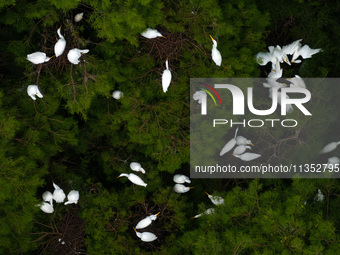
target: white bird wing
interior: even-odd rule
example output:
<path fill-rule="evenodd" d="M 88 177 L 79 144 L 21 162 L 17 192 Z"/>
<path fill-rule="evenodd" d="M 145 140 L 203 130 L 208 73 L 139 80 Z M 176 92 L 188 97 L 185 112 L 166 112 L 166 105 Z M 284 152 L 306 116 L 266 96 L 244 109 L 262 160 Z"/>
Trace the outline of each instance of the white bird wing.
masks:
<path fill-rule="evenodd" d="M 232 139 L 225 144 L 221 151 L 219 155 L 221 156 L 230 151 L 236 144 L 236 139 L 234 138 Z"/>
<path fill-rule="evenodd" d="M 239 145 L 236 147 L 235 148 L 233 152 L 233 155 L 238 155 L 243 153 L 247 150 L 246 149 L 245 145 Z"/>
<path fill-rule="evenodd" d="M 146 187 L 147 185 L 140 177 L 136 175 L 131 173 L 128 178 L 130 181 L 137 185 Z"/>
<path fill-rule="evenodd" d="M 138 223 L 135 228 L 136 229 L 142 229 L 150 225 L 151 223 L 151 221 L 149 217 L 147 217 L 145 218 L 138 222 Z"/>
<path fill-rule="evenodd" d="M 141 240 L 145 242 L 151 242 L 157 239 L 157 236 L 154 234 L 150 232 L 143 232 L 141 236 Z"/>
<path fill-rule="evenodd" d="M 220 51 L 217 48 L 213 47 L 212 52 L 212 58 L 215 63 L 217 66 L 221 66 L 222 58 Z"/>
<path fill-rule="evenodd" d="M 55 45 L 54 48 L 55 56 L 58 57 L 63 54 L 64 51 L 66 47 L 66 43 L 65 39 L 59 39 Z"/>
<path fill-rule="evenodd" d="M 332 151 L 336 149 L 337 146 L 336 142 L 334 142 L 327 144 L 320 152 L 320 154 L 327 153 Z"/>
<path fill-rule="evenodd" d="M 166 70 L 168 69 L 164 70 L 163 74 L 162 75 L 162 84 L 164 94 L 166 91 L 167 93 L 168 88 L 170 85 L 172 76 L 170 70 Z"/>
<path fill-rule="evenodd" d="M 239 158 L 244 161 L 250 161 L 258 158 L 262 156 L 261 155 L 256 153 L 247 153 L 249 152 L 239 155 Z"/>

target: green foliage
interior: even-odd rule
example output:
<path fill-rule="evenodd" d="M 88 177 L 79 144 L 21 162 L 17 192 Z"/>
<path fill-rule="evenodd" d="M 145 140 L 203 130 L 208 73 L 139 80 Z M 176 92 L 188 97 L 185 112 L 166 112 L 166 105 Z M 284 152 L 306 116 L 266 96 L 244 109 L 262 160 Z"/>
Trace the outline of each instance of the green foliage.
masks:
<path fill-rule="evenodd" d="M 280 1 L 274 4 L 263 1 L 195 1 L 130 0 L 126 1 L 95 0 L 73 1 L 62 0 L 16 1 L 5 0 L 0 2 L 0 61 L 1 88 L 0 93 L 0 248 L 0 254 L 37 254 L 55 238 L 55 234 L 45 243 L 32 234 L 44 232 L 52 219 L 62 219 L 67 211 L 77 207 L 84 224 L 86 234 L 84 251 L 90 254 L 328 254 L 335 254 L 339 249 L 339 182 L 335 180 L 208 180 L 196 179 L 191 182 L 195 188 L 184 194 L 174 194 L 172 177 L 175 172 L 189 175 L 190 141 L 190 114 L 189 103 L 190 77 L 253 77 L 264 76 L 253 56 L 270 45 L 283 45 L 300 38 L 314 48 L 321 47 L 324 51 L 298 65 L 287 67 L 284 71 L 285 76 L 335 77 L 339 75 L 338 45 L 340 30 L 337 20 L 337 7 L 328 2 L 312 1 Z M 254 130 L 245 127 L 241 132 L 246 136 L 252 133 L 253 139 L 265 162 L 299 162 L 328 160 L 318 154 L 321 147 L 329 141 L 329 136 L 338 137 L 339 86 L 326 89 L 315 84 L 309 87 L 313 95 L 310 109 L 318 122 L 305 118 L 297 110 L 289 117 L 299 119 L 299 128 L 292 130 L 269 128 Z M 75 189 L 82 191 L 79 204 L 66 210 L 60 204 L 52 216 L 44 214 L 37 205 L 41 200 L 41 195 L 53 181 L 70 190 Z M 50 56 L 54 56 L 54 45 L 58 38 L 56 31 L 60 26 L 67 43 L 66 50 L 60 57 L 50 59 L 46 64 L 34 65 L 26 60 L 26 55 L 40 50 Z M 156 242 L 148 244 L 138 240 L 133 228 L 140 219 L 160 211 L 160 216 L 149 229 L 160 237 Z M 147 173 L 139 174 L 148 185 L 146 188 L 134 185 L 127 178 L 115 179 L 121 172 L 130 173 L 129 162 L 140 162 Z M 162 92 L 161 79 L 167 57 L 173 79 L 167 93 Z M 79 65 L 71 65 L 66 56 L 71 48 L 89 49 L 89 54 L 82 54 Z M 218 68 L 211 60 L 212 43 L 209 35 L 213 36 L 223 57 L 222 66 Z M 31 84 L 38 85 L 44 97 L 34 101 L 26 95 L 26 87 Z M 256 104 L 268 108 L 267 91 L 256 86 Z M 213 206 L 203 192 L 213 192 L 225 198 L 225 203 L 218 207 Z M 158 29 L 166 38 L 146 39 L 140 35 L 148 27 Z M 196 219 L 190 217 L 213 207 L 216 213 Z M 313 201 L 318 188 L 327 198 L 320 204 Z M 113 99 L 111 95 L 114 90 L 121 90 L 125 96 L 119 100 Z M 80 23 L 74 22 L 74 15 L 84 11 L 84 17 Z M 203 146 L 201 150 L 209 157 L 217 152 Z M 225 129 L 221 146 L 230 135 Z M 225 105 L 231 115 L 231 99 Z M 204 134 L 203 139 L 210 140 L 214 134 Z"/>

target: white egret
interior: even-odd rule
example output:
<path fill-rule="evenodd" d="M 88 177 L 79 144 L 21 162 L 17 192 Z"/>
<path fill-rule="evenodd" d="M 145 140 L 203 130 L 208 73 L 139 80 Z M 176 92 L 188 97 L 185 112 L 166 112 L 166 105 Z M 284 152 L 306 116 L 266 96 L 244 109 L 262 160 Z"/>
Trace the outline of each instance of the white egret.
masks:
<path fill-rule="evenodd" d="M 215 209 L 214 208 L 210 208 L 208 209 L 203 213 L 196 215 L 193 217 L 191 218 L 198 218 L 204 215 L 210 215 L 214 213 L 215 211 Z"/>
<path fill-rule="evenodd" d="M 237 136 L 235 140 L 236 140 L 236 144 L 239 145 L 250 145 L 254 146 L 251 141 L 252 140 L 249 140 L 242 136 Z"/>
<path fill-rule="evenodd" d="M 194 187 L 187 187 L 181 184 L 175 184 L 173 188 L 176 193 L 185 193 L 189 191 L 189 190 L 193 188 Z"/>
<path fill-rule="evenodd" d="M 54 56 L 50 57 L 47 57 L 45 53 L 41 52 L 37 51 L 39 52 L 37 52 L 30 54 L 27 55 L 27 60 L 28 60 L 34 64 L 40 64 L 46 62 L 47 62 Z"/>
<path fill-rule="evenodd" d="M 133 183 L 137 185 L 146 187 L 147 185 L 140 177 L 132 173 L 129 174 L 124 173 L 120 174 L 117 178 L 124 177 L 128 177 L 129 180 Z"/>
<path fill-rule="evenodd" d="M 291 65 L 287 56 L 287 54 L 283 51 L 279 45 L 275 46 L 277 47 L 271 46 L 268 47 L 268 48 L 270 52 L 277 60 L 276 62 L 280 62 L 281 63 L 285 62 L 290 65 Z"/>
<path fill-rule="evenodd" d="M 276 63 L 277 61 L 276 57 L 272 54 L 269 52 L 258 52 L 256 56 L 256 60 L 259 65 L 264 66 L 269 62 Z"/>
<path fill-rule="evenodd" d="M 145 174 L 145 170 L 141 167 L 141 164 L 136 162 L 132 162 L 131 164 L 130 162 L 130 168 L 134 171 L 139 171 L 143 173 L 144 174 Z"/>
<path fill-rule="evenodd" d="M 83 53 L 84 54 L 85 54 L 89 52 L 89 50 L 87 49 L 81 50 L 77 48 L 73 48 L 75 49 L 72 49 L 68 52 L 67 57 L 69 61 L 73 64 L 78 64 L 80 62 L 79 59 Z"/>
<path fill-rule="evenodd" d="M 43 98 L 43 95 L 41 94 L 37 85 L 29 85 L 27 88 L 27 94 L 34 100 L 36 100 L 36 96 L 40 97 L 38 98 Z"/>
<path fill-rule="evenodd" d="M 326 145 L 320 152 L 320 154 L 322 154 L 330 152 L 336 149 L 337 147 L 340 143 L 340 141 L 336 142 L 332 142 Z"/>
<path fill-rule="evenodd" d="M 55 56 L 58 57 L 63 54 L 64 51 L 66 47 L 66 41 L 62 35 L 60 31 L 61 30 L 61 26 L 57 31 L 58 34 L 60 39 L 57 42 L 54 47 Z"/>
<path fill-rule="evenodd" d="M 235 148 L 233 152 L 234 155 L 238 155 L 242 154 L 247 150 L 245 149 L 249 149 L 252 150 L 250 146 L 243 145 L 239 145 L 236 147 Z"/>
<path fill-rule="evenodd" d="M 206 193 L 208 197 L 214 205 L 220 205 L 224 203 L 224 199 L 222 197 L 218 196 L 213 196 L 209 194 L 206 192 L 204 193 Z"/>
<path fill-rule="evenodd" d="M 66 196 L 64 192 L 59 186 L 54 183 L 53 184 L 53 185 L 55 189 L 53 193 L 53 198 L 57 203 L 61 203 L 65 201 L 64 200 Z"/>
<path fill-rule="evenodd" d="M 170 87 L 171 79 L 172 77 L 171 72 L 168 67 L 168 59 L 167 57 L 165 64 L 166 64 L 166 68 L 163 72 L 162 77 L 162 84 L 164 94 L 166 92 L 167 92 L 169 85 Z"/>
<path fill-rule="evenodd" d="M 173 177 L 173 181 L 179 184 L 186 183 L 191 183 L 191 179 L 190 181 L 189 177 L 186 176 L 181 174 L 175 174 Z"/>
<path fill-rule="evenodd" d="M 282 50 L 285 54 L 290 55 L 294 54 L 294 53 L 301 45 L 300 41 L 303 39 L 298 39 L 300 40 L 297 40 L 290 44 L 286 45 L 282 47 Z"/>
<path fill-rule="evenodd" d="M 77 204 L 79 199 L 79 191 L 73 190 L 71 190 L 67 196 L 68 201 L 64 203 L 65 205 L 72 204 L 72 203 Z"/>
<path fill-rule="evenodd" d="M 238 127 L 235 132 L 234 138 L 233 138 L 225 144 L 221 151 L 219 155 L 221 156 L 230 151 L 236 144 L 236 136 L 238 131 Z"/>
<path fill-rule="evenodd" d="M 250 161 L 258 158 L 262 156 L 261 155 L 256 153 L 247 153 L 249 152 L 239 155 L 232 155 L 234 156 L 241 159 L 243 161 Z"/>
<path fill-rule="evenodd" d="M 48 202 L 50 202 L 52 205 L 53 197 L 53 196 L 51 192 L 47 191 L 42 194 L 43 201 Z"/>
<path fill-rule="evenodd" d="M 314 198 L 314 202 L 322 202 L 323 201 L 325 196 L 323 195 L 320 189 L 318 189 L 318 192 Z"/>
<path fill-rule="evenodd" d="M 151 224 L 152 222 L 152 221 L 156 220 L 158 215 L 161 212 L 156 213 L 158 214 L 151 215 L 145 218 L 140 221 L 139 222 L 136 226 L 135 229 L 141 229 L 145 228 Z"/>
<path fill-rule="evenodd" d="M 155 29 L 148 28 L 147 30 L 146 30 L 142 33 L 140 34 L 144 37 L 149 39 L 153 39 L 157 37 L 161 37 L 165 38 L 162 34 Z"/>
<path fill-rule="evenodd" d="M 321 51 L 321 48 L 317 49 L 311 49 L 307 44 L 301 47 L 301 44 L 299 44 L 297 49 L 294 53 L 292 58 L 291 63 L 298 63 L 302 61 L 297 59 L 300 55 L 303 59 L 310 58 L 315 54 Z"/>
<path fill-rule="evenodd" d="M 213 43 L 212 54 L 211 53 L 212 57 L 213 60 L 217 66 L 221 66 L 222 58 L 220 51 L 217 48 L 217 43 L 213 38 L 211 35 L 209 35 Z"/>
<path fill-rule="evenodd" d="M 122 91 L 116 90 L 112 93 L 112 97 L 117 100 L 121 99 L 123 97 L 124 93 Z"/>
<path fill-rule="evenodd" d="M 139 237 L 142 241 L 147 242 L 151 242 L 157 239 L 157 236 L 154 234 L 150 232 L 142 232 L 144 233 L 137 232 L 137 231 L 134 227 L 134 231 L 136 232 L 137 237 Z"/>
<path fill-rule="evenodd" d="M 302 88 L 306 88 L 305 82 L 303 80 L 299 75 L 295 75 L 295 76 L 296 77 L 292 78 L 285 79 L 291 82 L 290 86 L 293 87 Z"/>
<path fill-rule="evenodd" d="M 40 208 L 43 212 L 48 213 L 53 213 L 54 211 L 53 204 L 47 203 L 49 202 L 45 202 L 39 206 L 41 207 Z"/>
<path fill-rule="evenodd" d="M 340 161 L 340 159 L 337 157 L 336 156 L 328 158 L 328 162 L 326 168 L 330 168 L 331 170 L 335 170 L 337 165 L 337 167 L 339 167 Z"/>
<path fill-rule="evenodd" d="M 76 22 L 80 22 L 82 20 L 84 13 L 82 12 L 83 13 L 79 13 L 75 15 L 74 20 Z"/>

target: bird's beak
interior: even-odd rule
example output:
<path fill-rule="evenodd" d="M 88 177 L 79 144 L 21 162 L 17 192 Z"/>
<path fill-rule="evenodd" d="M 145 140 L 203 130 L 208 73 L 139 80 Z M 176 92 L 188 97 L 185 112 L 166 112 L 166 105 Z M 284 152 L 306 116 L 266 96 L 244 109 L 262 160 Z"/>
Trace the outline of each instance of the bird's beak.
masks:
<path fill-rule="evenodd" d="M 163 38 L 167 38 L 166 37 L 162 35 Z"/>
<path fill-rule="evenodd" d="M 61 29 L 62 25 L 58 28 Z"/>
<path fill-rule="evenodd" d="M 297 63 L 295 61 L 291 61 L 291 63 Z"/>
<path fill-rule="evenodd" d="M 49 58 L 52 59 L 54 56 L 55 58 L 55 55 Z"/>
<path fill-rule="evenodd" d="M 121 177 L 122 176 L 118 176 L 118 177 L 115 178 L 117 179 Z"/>
<path fill-rule="evenodd" d="M 233 153 L 232 156 L 235 156 Z"/>
<path fill-rule="evenodd" d="M 210 35 L 209 35 L 212 41 L 214 41 L 213 37 Z"/>
<path fill-rule="evenodd" d="M 289 86 L 286 84 L 281 84 L 284 86 Z"/>
<path fill-rule="evenodd" d="M 195 187 L 189 187 L 189 189 L 193 189 Z"/>
<path fill-rule="evenodd" d="M 159 212 L 155 215 L 157 216 L 161 213 Z"/>
<path fill-rule="evenodd" d="M 133 228 L 136 233 L 138 231 L 134 228 Z"/>
<path fill-rule="evenodd" d="M 209 193 L 205 192 L 208 196 L 209 196 Z"/>
<path fill-rule="evenodd" d="M 273 70 L 276 75 L 276 70 L 275 69 Z"/>
<path fill-rule="evenodd" d="M 251 143 L 250 144 L 251 146 L 255 146 Z"/>
<path fill-rule="evenodd" d="M 196 217 L 191 217 L 191 219 L 194 219 Z"/>

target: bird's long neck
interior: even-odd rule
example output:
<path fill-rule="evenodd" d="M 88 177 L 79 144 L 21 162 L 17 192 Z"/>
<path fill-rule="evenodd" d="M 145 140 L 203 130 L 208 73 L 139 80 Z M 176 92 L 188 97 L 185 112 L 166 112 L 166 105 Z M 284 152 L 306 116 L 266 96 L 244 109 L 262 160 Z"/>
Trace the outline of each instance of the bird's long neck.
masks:
<path fill-rule="evenodd" d="M 168 60 L 166 60 L 166 69 L 169 70 L 168 65 Z"/>
<path fill-rule="evenodd" d="M 64 38 L 61 33 L 59 28 L 57 31 L 57 32 L 60 38 L 63 39 L 64 39 Z"/>
<path fill-rule="evenodd" d="M 129 175 L 125 173 L 123 173 L 119 175 L 121 176 L 119 177 L 129 177 Z"/>
<path fill-rule="evenodd" d="M 238 126 L 235 132 L 234 139 L 236 139 L 238 131 Z"/>

